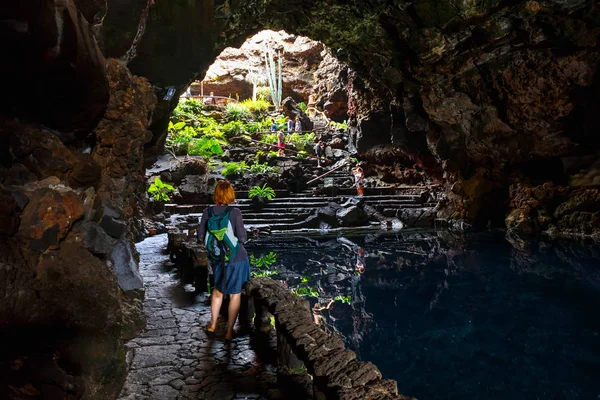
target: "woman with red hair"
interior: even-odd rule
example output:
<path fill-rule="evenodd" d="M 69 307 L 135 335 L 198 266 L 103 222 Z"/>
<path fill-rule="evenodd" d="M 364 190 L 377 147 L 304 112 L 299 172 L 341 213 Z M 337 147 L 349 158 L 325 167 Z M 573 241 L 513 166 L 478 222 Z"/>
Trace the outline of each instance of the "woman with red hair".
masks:
<path fill-rule="evenodd" d="M 228 212 L 230 225 L 237 241 L 237 252 L 234 257 L 224 263 L 218 262 L 213 263 L 214 285 L 211 295 L 211 321 L 206 331 L 214 334 L 224 295 L 229 295 L 228 320 L 225 340 L 231 340 L 234 333 L 233 329 L 240 309 L 242 287 L 250 278 L 250 267 L 248 255 L 243 245 L 247 238 L 241 212 L 238 208 L 229 206 L 235 202 L 235 194 L 232 185 L 227 180 L 222 180 L 217 184 L 213 196 L 215 205 L 205 209 L 202 215 L 200 228 L 198 234 L 198 239 L 204 244 L 207 231 L 208 221 L 213 215 L 218 216 Z"/>

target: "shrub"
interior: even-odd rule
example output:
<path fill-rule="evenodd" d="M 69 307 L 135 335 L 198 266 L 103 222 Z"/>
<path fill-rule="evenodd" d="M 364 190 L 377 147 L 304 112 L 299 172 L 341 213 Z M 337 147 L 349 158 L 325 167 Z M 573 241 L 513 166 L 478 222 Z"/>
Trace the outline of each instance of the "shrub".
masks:
<path fill-rule="evenodd" d="M 230 121 L 249 121 L 251 117 L 251 114 L 247 107 L 244 104 L 235 102 L 229 102 L 226 107 L 225 113 L 225 117 Z"/>
<path fill-rule="evenodd" d="M 262 142 L 270 144 L 274 144 L 277 143 L 277 133 L 264 133 L 261 139 Z"/>
<path fill-rule="evenodd" d="M 256 162 L 251 166 L 250 167 L 250 172 L 255 173 L 262 173 L 277 172 L 279 171 L 277 167 L 271 166 L 270 166 L 266 163 L 261 163 L 263 164 Z M 257 155 L 258 157 L 258 152 Z"/>
<path fill-rule="evenodd" d="M 200 101 L 193 99 L 186 99 L 188 100 L 180 101 L 179 103 L 172 113 L 171 120 L 176 122 L 183 121 L 193 121 L 201 114 L 204 109 L 204 105 Z"/>
<path fill-rule="evenodd" d="M 238 175 L 243 175 L 245 171 L 249 169 L 249 166 L 244 162 L 246 161 L 241 161 L 240 163 L 234 162 L 227 162 L 225 163 L 225 167 L 222 173 L 225 177 L 230 177 Z"/>
<path fill-rule="evenodd" d="M 269 87 L 267 86 L 260 86 L 256 88 L 256 98 L 264 101 L 271 102 L 271 91 Z"/>
<path fill-rule="evenodd" d="M 179 122 L 175 124 L 169 121 L 168 134 L 165 144 L 166 149 L 173 152 L 177 154 L 186 153 L 187 151 L 187 147 L 191 140 L 197 136 L 197 131 L 193 127 L 189 126 L 184 122 Z"/>
<path fill-rule="evenodd" d="M 150 185 L 148 189 L 148 193 L 157 201 L 165 202 L 170 200 L 169 193 L 173 192 L 175 189 L 173 186 L 162 182 L 160 178 L 156 177 L 154 183 Z"/>
<path fill-rule="evenodd" d="M 251 134 L 255 133 L 261 130 L 261 128 L 260 123 L 256 122 L 249 122 L 246 126 L 246 130 Z"/>
<path fill-rule="evenodd" d="M 246 133 L 246 131 L 244 123 L 240 121 L 231 121 L 226 124 L 221 128 L 223 128 L 223 132 L 226 138 L 228 139 L 233 137 L 242 135 Z"/>
<path fill-rule="evenodd" d="M 244 100 L 241 104 L 245 106 L 251 113 L 256 115 L 258 116 L 268 111 L 270 104 L 268 101 L 260 99 L 254 101 L 251 99 L 246 99 L 248 100 Z"/>
<path fill-rule="evenodd" d="M 270 118 L 266 118 L 268 119 L 263 119 L 263 120 L 259 122 L 261 131 L 265 131 L 270 130 L 272 124 Z"/>
<path fill-rule="evenodd" d="M 305 114 L 307 110 L 307 105 L 303 102 L 299 102 L 301 103 L 297 103 L 298 106 Z"/>
<path fill-rule="evenodd" d="M 202 137 L 204 138 L 196 139 L 192 140 L 188 145 L 188 154 L 193 155 L 198 155 L 206 159 L 210 158 L 217 155 L 222 155 L 224 152 L 219 141 L 212 137 Z"/>
<path fill-rule="evenodd" d="M 251 198 L 258 196 L 271 200 L 276 197 L 275 191 L 271 188 L 269 186 L 268 188 L 266 182 L 262 187 L 258 186 L 254 186 L 249 190 L 248 195 Z"/>
<path fill-rule="evenodd" d="M 289 135 L 289 141 L 295 144 L 296 148 L 300 151 L 308 152 L 312 150 L 313 142 L 315 137 L 315 133 L 302 134 L 296 133 L 292 133 L 294 134 Z"/>

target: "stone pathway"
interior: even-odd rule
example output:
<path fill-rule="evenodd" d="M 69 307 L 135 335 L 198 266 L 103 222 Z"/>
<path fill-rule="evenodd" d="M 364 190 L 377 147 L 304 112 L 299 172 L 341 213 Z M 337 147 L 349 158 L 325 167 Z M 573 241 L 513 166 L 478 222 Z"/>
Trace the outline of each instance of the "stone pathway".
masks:
<path fill-rule="evenodd" d="M 144 279 L 146 290 L 144 310 L 148 320 L 147 327 L 141 335 L 126 344 L 129 372 L 119 400 L 150 399 L 162 400 L 187 399 L 234 400 L 243 399 L 280 399 L 276 385 L 276 367 L 262 363 L 250 346 L 249 336 L 237 338 L 227 345 L 222 339 L 224 335 L 224 321 L 220 321 L 216 338 L 208 338 L 204 330 L 210 319 L 210 309 L 207 296 L 203 295 L 194 298 L 179 282 L 167 255 L 162 253 L 167 243 L 167 234 L 149 237 L 136 245 L 140 255 L 140 272 Z"/>

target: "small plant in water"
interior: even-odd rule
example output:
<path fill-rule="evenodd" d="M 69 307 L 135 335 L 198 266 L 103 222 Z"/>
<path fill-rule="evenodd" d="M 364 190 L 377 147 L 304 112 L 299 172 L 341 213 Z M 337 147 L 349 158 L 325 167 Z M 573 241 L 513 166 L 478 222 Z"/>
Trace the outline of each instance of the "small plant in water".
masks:
<path fill-rule="evenodd" d="M 173 186 L 162 182 L 161 178 L 156 177 L 154 183 L 149 187 L 148 192 L 153 198 L 157 201 L 165 202 L 170 200 L 169 193 L 172 193 L 175 189 Z"/>
<path fill-rule="evenodd" d="M 247 195 L 251 198 L 258 196 L 262 197 L 268 200 L 271 200 L 276 197 L 275 191 L 271 188 L 269 186 L 268 188 L 266 182 L 262 187 L 260 186 L 255 186 L 250 189 Z"/>
<path fill-rule="evenodd" d="M 270 277 L 277 274 L 280 271 L 274 270 L 252 270 L 250 274 L 251 278 Z"/>
<path fill-rule="evenodd" d="M 343 303 L 341 304 L 346 304 L 350 305 L 351 303 L 352 297 L 350 296 L 343 296 L 339 295 L 341 296 L 337 296 L 333 299 L 336 301 L 340 301 Z"/>
<path fill-rule="evenodd" d="M 292 292 L 299 296 L 304 297 L 311 297 L 318 298 L 319 296 L 317 289 L 313 287 L 298 287 L 300 288 L 293 289 Z"/>
<path fill-rule="evenodd" d="M 250 254 L 249 258 L 250 260 L 250 264 L 256 267 L 260 268 L 264 267 L 268 267 L 275 263 L 277 259 L 277 253 L 271 251 L 269 253 L 262 257 L 257 258 L 253 255 L 255 254 Z"/>

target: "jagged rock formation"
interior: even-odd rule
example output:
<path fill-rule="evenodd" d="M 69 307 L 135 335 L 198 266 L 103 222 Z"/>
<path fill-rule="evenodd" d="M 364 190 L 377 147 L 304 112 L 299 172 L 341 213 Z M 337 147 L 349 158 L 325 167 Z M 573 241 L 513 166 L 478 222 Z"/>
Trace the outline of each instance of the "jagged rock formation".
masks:
<path fill-rule="evenodd" d="M 12 46 L 18 64 L 4 63 L 1 75 L 15 96 L 4 96 L 0 126 L 2 153 L 0 168 L 0 201 L 2 208 L 0 235 L 0 322 L 0 333 L 4 343 L 0 357 L 0 397 L 10 399 L 56 398 L 73 399 L 77 398 L 104 399 L 115 397 L 125 376 L 126 370 L 122 341 L 134 336 L 146 321 L 141 309 L 142 283 L 137 270 L 137 258 L 132 239 L 138 235 L 135 216 L 139 213 L 140 194 L 145 192 L 142 167 L 144 144 L 153 137 L 147 129 L 156 101 L 153 89 L 146 79 L 133 76 L 119 61 L 105 59 L 92 36 L 88 23 L 72 1 L 46 5 L 40 9 L 24 3 L 3 10 L 4 16 L 11 19 L 2 26 L 3 43 Z"/>

